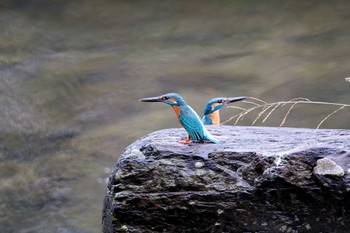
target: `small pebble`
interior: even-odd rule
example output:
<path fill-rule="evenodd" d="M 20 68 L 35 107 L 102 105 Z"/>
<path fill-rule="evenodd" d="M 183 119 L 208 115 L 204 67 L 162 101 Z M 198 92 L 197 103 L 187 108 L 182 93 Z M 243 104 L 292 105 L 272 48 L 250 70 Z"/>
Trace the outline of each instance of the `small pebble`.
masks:
<path fill-rule="evenodd" d="M 128 232 L 126 231 L 128 231 L 128 227 L 126 225 L 122 225 L 120 229 L 122 231 Z"/>
<path fill-rule="evenodd" d="M 196 162 L 195 165 L 196 168 L 201 168 L 205 165 L 201 162 Z"/>
<path fill-rule="evenodd" d="M 310 224 L 306 224 L 308 225 L 305 225 L 305 228 L 308 230 L 312 229 L 311 228 Z"/>

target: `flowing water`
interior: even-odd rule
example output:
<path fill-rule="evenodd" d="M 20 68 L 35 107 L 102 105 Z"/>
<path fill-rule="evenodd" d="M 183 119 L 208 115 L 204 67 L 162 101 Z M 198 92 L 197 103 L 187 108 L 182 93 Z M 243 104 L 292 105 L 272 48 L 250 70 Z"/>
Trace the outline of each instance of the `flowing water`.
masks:
<path fill-rule="evenodd" d="M 170 92 L 180 92 L 189 104 L 201 115 L 206 101 L 216 96 L 253 96 L 269 102 L 283 101 L 298 97 L 304 97 L 312 100 L 350 104 L 350 83 L 344 80 L 350 76 L 350 3 L 346 1 L 205 1 L 126 1 L 88 0 L 84 1 L 44 0 L 5 0 L 0 3 L 0 220 L 1 232 L 32 233 L 75 233 L 95 233 L 101 231 L 101 212 L 107 177 L 122 150 L 139 137 L 156 130 L 179 126 L 173 111 L 165 104 L 139 103 L 138 99 Z M 288 116 L 285 126 L 314 128 L 329 114 L 336 110 L 337 106 L 300 104 L 295 106 Z M 350 107 L 344 107 L 325 121 L 320 128 L 349 128 Z M 277 108 L 265 122 L 258 121 L 257 125 L 278 126 L 291 105 Z M 221 111 L 223 121 L 238 113 L 238 109 L 226 108 Z M 247 115 L 238 125 L 250 125 L 257 116 L 256 111 Z M 241 107 L 253 107 L 247 103 L 235 103 Z"/>

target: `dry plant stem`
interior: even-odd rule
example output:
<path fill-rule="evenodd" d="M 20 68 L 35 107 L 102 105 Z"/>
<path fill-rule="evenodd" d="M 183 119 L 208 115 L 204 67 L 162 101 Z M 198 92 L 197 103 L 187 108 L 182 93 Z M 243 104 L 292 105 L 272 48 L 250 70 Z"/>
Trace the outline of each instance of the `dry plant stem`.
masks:
<path fill-rule="evenodd" d="M 291 106 L 286 114 L 283 119 L 280 125 L 278 126 L 281 127 L 285 124 L 285 123 L 288 116 L 291 111 L 297 103 L 293 103 L 295 104 L 291 104 L 293 105 Z"/>
<path fill-rule="evenodd" d="M 227 120 L 222 123 L 222 124 L 226 124 L 227 122 L 231 121 L 236 118 L 237 118 L 234 124 L 235 125 L 237 124 L 239 120 L 243 119 L 242 117 L 252 111 L 258 108 L 260 108 L 265 106 L 268 104 L 263 104 L 265 105 L 257 105 L 254 107 L 243 111 L 231 117 Z M 233 106 L 228 106 L 228 108 L 233 108 Z"/>
<path fill-rule="evenodd" d="M 333 103 L 329 102 L 325 102 L 309 101 L 283 101 L 279 102 L 275 102 L 278 103 L 285 104 L 283 103 L 290 104 L 296 103 L 300 104 L 298 103 L 305 104 L 311 104 L 328 105 L 339 106 L 350 107 L 350 105 L 349 104 Z"/>
<path fill-rule="evenodd" d="M 282 104 L 278 103 L 277 103 L 273 109 L 269 112 L 263 120 L 262 123 L 264 123 L 266 121 L 273 111 L 276 111 L 274 110 L 278 108 L 276 107 L 278 107 Z"/>
<path fill-rule="evenodd" d="M 290 100 L 283 104 L 282 103 L 282 107 L 286 105 L 287 104 L 291 103 L 292 102 L 298 102 L 302 101 L 307 102 L 311 102 L 309 99 L 301 97 L 296 97 L 298 98 L 294 98 Z"/>
<path fill-rule="evenodd" d="M 247 111 L 243 114 L 239 114 L 239 115 L 236 120 L 234 124 L 235 126 L 237 124 L 239 120 L 243 119 L 244 116 L 246 116 L 244 115 L 250 111 Z"/>
<path fill-rule="evenodd" d="M 329 118 L 331 116 L 336 113 L 340 110 L 346 107 L 345 105 L 337 109 L 328 115 L 317 125 L 316 130 L 319 129 L 319 128 L 323 122 Z"/>
<path fill-rule="evenodd" d="M 264 123 L 276 109 L 280 106 L 284 106 L 288 104 L 292 104 L 292 105 L 287 112 L 282 121 L 280 125 L 280 127 L 284 125 L 289 114 L 296 104 L 310 104 L 325 105 L 340 106 L 340 108 L 339 108 L 328 115 L 319 123 L 316 129 L 318 129 L 323 122 L 336 113 L 340 110 L 346 107 L 350 107 L 350 105 L 346 104 L 326 102 L 312 101 L 306 98 L 302 98 L 302 97 L 295 98 L 289 101 L 283 101 L 272 103 L 268 103 L 264 101 L 257 98 L 251 97 L 249 98 L 255 100 L 256 100 L 260 102 L 261 103 L 257 103 L 249 101 L 243 101 L 243 102 L 255 105 L 255 106 L 249 109 L 246 109 L 234 106 L 228 106 L 229 108 L 233 108 L 242 109 L 243 111 L 229 118 L 229 119 L 222 123 L 222 124 L 226 124 L 226 123 L 231 121 L 236 118 L 237 118 L 234 124 L 235 125 L 241 120 L 243 119 L 245 115 L 254 110 L 260 108 L 262 108 L 258 115 L 254 120 L 252 124 L 253 125 L 260 119 L 263 114 L 273 106 L 274 106 L 272 110 L 268 113 L 262 121 L 262 123 Z"/>
<path fill-rule="evenodd" d="M 243 111 L 243 112 L 246 111 L 247 111 L 247 109 L 235 106 L 230 106 L 230 108 L 239 109 Z M 227 121 L 224 122 L 220 124 L 221 125 L 227 122 Z M 236 116 L 240 115 L 241 114 L 237 114 Z M 231 117 L 230 119 L 232 119 Z"/>
<path fill-rule="evenodd" d="M 234 124 L 235 125 L 237 124 L 239 120 L 243 119 L 244 116 L 251 111 L 257 108 L 263 107 L 267 105 L 268 105 L 268 103 L 260 99 L 253 97 L 249 97 L 249 99 L 257 100 L 258 101 L 265 104 L 260 104 L 250 101 L 245 101 L 247 100 L 242 101 L 242 102 L 255 105 L 255 107 L 248 109 L 244 109 L 244 111 L 243 111 L 238 114 L 234 115 L 234 116 L 229 118 L 229 119 L 222 123 L 220 124 L 225 124 L 230 121 L 236 118 L 237 118 Z M 238 108 L 240 107 L 232 106 L 228 106 L 228 108 Z"/>
<path fill-rule="evenodd" d="M 252 125 L 254 125 L 258 119 L 260 119 L 261 116 L 269 109 L 274 105 L 272 103 L 271 105 L 267 106 L 264 107 L 262 111 L 260 111 L 260 112 L 253 122 Z"/>
<path fill-rule="evenodd" d="M 265 104 L 267 104 L 267 102 L 262 100 L 258 98 L 253 97 L 249 97 L 249 99 L 251 99 L 256 100 Z"/>
<path fill-rule="evenodd" d="M 239 109 L 244 111 L 248 110 L 246 109 L 241 107 L 235 106 L 230 106 L 230 108 Z"/>
<path fill-rule="evenodd" d="M 236 120 L 234 124 L 235 126 L 238 122 L 238 121 L 243 119 L 245 115 L 246 115 L 251 111 L 256 108 L 252 108 L 247 110 L 243 112 L 242 111 L 239 115 L 238 113 L 238 118 Z"/>
<path fill-rule="evenodd" d="M 258 106 L 262 105 L 251 101 L 242 101 L 242 102 L 255 105 Z M 227 106 L 230 107 L 234 107 L 232 106 Z"/>

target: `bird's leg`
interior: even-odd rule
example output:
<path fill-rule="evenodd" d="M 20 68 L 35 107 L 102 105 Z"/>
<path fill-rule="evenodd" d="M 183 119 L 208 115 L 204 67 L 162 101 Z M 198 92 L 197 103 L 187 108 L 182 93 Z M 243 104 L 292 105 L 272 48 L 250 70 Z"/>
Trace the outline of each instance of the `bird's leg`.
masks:
<path fill-rule="evenodd" d="M 183 144 L 189 144 L 191 140 L 190 136 L 188 134 L 188 137 L 184 140 L 186 141 L 181 141 L 178 143 Z"/>

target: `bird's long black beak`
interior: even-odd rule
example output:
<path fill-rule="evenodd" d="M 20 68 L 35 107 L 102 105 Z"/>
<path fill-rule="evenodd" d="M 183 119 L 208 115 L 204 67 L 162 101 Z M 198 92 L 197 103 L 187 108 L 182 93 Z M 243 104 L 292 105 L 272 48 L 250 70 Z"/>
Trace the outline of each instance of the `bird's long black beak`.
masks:
<path fill-rule="evenodd" d="M 249 97 L 243 96 L 239 97 L 229 98 L 227 100 L 227 103 L 230 103 L 240 101 L 245 99 Z"/>
<path fill-rule="evenodd" d="M 141 102 L 162 102 L 161 97 L 147 97 L 149 98 L 145 98 L 138 100 Z"/>

